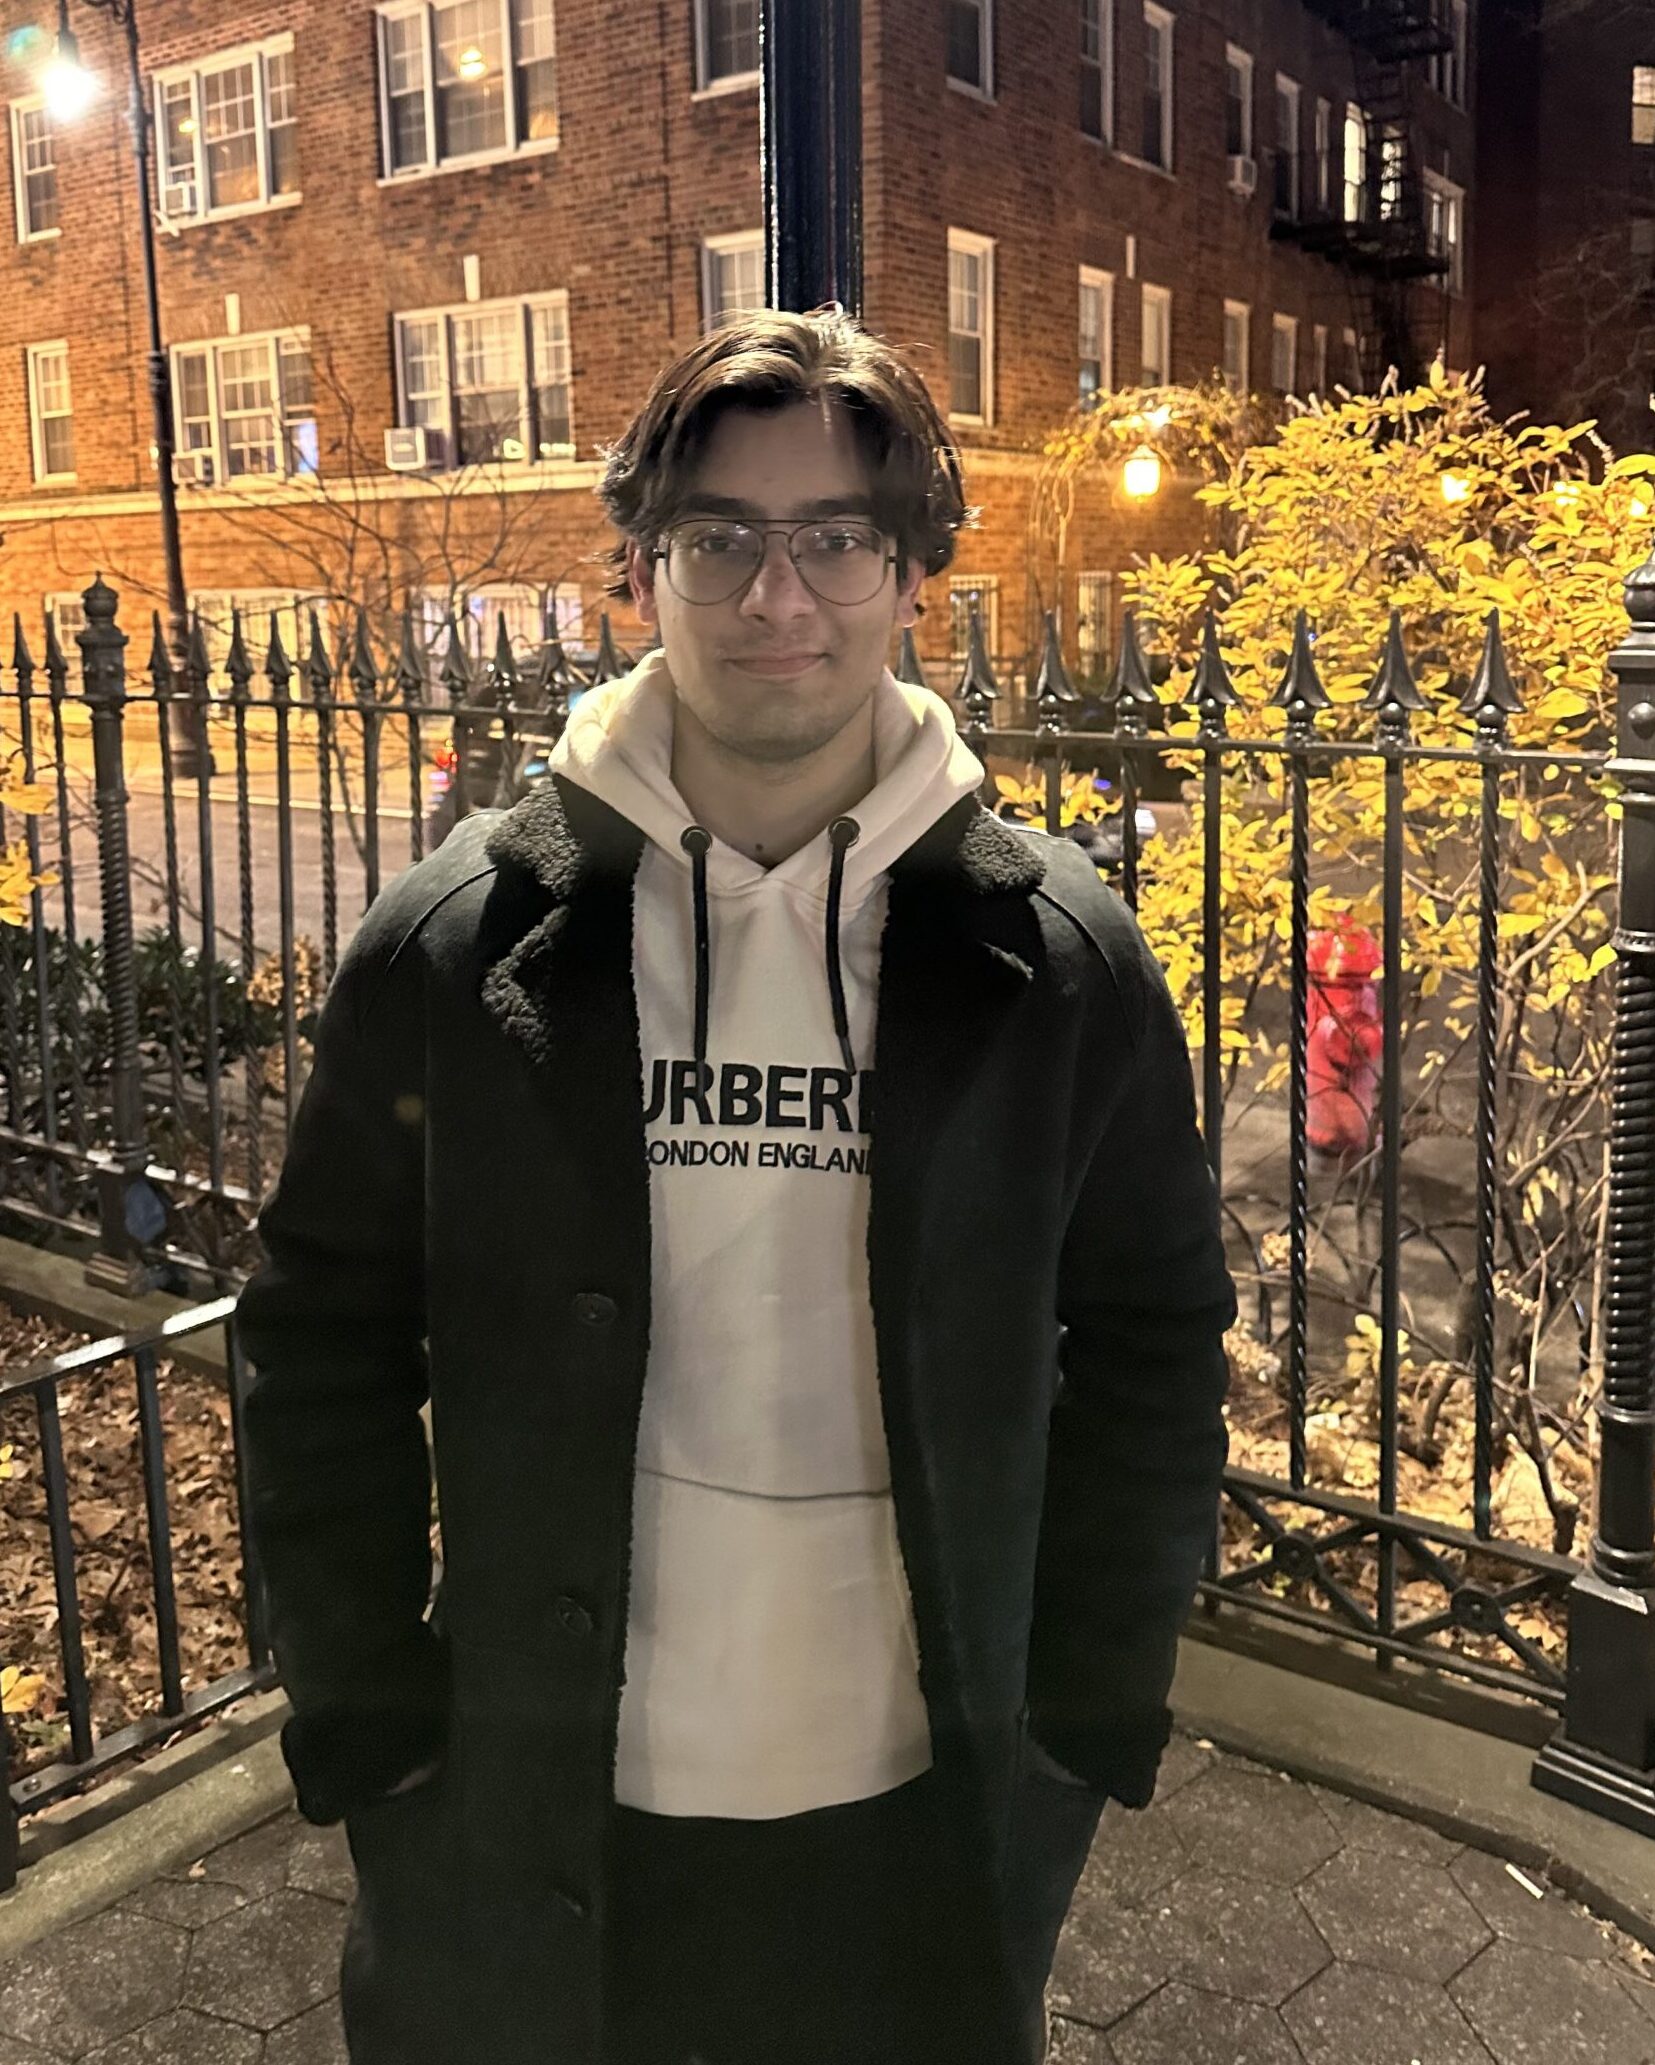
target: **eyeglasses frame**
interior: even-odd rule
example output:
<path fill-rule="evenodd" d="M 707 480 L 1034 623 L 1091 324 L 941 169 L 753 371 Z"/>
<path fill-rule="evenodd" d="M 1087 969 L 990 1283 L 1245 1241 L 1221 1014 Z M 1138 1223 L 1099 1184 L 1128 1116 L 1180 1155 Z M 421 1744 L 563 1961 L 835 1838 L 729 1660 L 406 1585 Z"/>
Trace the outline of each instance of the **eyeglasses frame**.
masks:
<path fill-rule="evenodd" d="M 787 535 L 787 557 L 807 591 L 818 601 L 830 607 L 856 608 L 864 603 L 841 603 L 820 594 L 811 584 L 793 554 L 792 540 L 802 529 L 840 522 L 869 522 L 860 518 L 811 517 L 789 521 L 774 520 L 756 524 L 744 518 L 687 516 L 661 530 L 650 560 L 668 562 L 667 578 L 675 596 L 689 607 L 717 607 L 744 596 L 762 572 L 768 559 L 768 539 L 771 532 L 780 531 Z M 669 555 L 671 537 L 675 531 L 698 522 L 738 524 L 762 537 L 761 559 L 750 575 L 728 594 L 713 602 L 699 602 L 684 595 L 671 583 Z M 898 562 L 900 555 L 893 547 L 881 562 L 879 583 L 862 602 L 870 602 L 883 590 L 885 569 Z"/>

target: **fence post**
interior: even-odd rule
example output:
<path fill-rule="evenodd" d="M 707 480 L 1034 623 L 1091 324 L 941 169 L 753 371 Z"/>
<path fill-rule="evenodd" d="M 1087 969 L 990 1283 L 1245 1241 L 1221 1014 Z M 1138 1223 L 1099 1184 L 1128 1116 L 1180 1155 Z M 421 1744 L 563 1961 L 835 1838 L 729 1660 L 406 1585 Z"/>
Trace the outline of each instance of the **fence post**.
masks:
<path fill-rule="evenodd" d="M 1536 1787 L 1655 1837 L 1655 560 L 1654 556 L 1625 583 L 1631 631 L 1609 661 L 1617 682 L 1616 756 L 1607 770 L 1619 785 L 1623 815 L 1619 870 L 1618 962 L 1611 1086 L 1610 1186 L 1605 1280 L 1604 1385 L 1599 1408 L 1600 1450 L 1595 1526 L 1588 1565 L 1570 1588 L 1566 1703 L 1562 1727 L 1538 1757 L 1532 1776 Z"/>
<path fill-rule="evenodd" d="M 132 1296 L 153 1286 L 159 1275 L 143 1252 L 166 1227 L 166 1205 L 145 1173 L 150 1159 L 144 1119 L 139 1059 L 138 1012 L 124 762 L 125 636 L 115 623 L 118 597 L 98 576 L 83 594 L 86 627 L 75 635 L 82 654 L 85 697 L 91 712 L 102 916 L 103 972 L 110 1027 L 111 1142 L 98 1161 L 100 1252 L 86 1265 L 87 1282 Z"/>

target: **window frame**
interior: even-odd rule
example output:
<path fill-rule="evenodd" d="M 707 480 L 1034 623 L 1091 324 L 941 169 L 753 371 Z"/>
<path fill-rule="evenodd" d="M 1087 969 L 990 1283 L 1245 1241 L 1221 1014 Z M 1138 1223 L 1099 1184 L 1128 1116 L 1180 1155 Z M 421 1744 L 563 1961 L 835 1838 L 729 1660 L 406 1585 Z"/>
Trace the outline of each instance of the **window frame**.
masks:
<path fill-rule="evenodd" d="M 1427 64 L 1427 78 L 1433 90 L 1451 105 L 1463 111 L 1468 105 L 1469 68 L 1469 0 L 1439 0 L 1439 18 L 1445 17 L 1452 41 L 1451 50 L 1433 54 Z"/>
<path fill-rule="evenodd" d="M 1361 224 L 1366 221 L 1372 184 L 1370 159 L 1372 150 L 1372 129 L 1366 110 L 1356 101 L 1347 101 L 1341 128 L 1340 174 L 1341 220 L 1347 223 Z M 1359 168 L 1359 178 L 1353 180 L 1351 176 L 1353 163 Z"/>
<path fill-rule="evenodd" d="M 760 259 L 759 302 L 754 306 L 762 306 L 768 290 L 764 266 L 766 252 L 764 231 L 760 229 L 704 236 L 701 241 L 701 302 L 702 334 L 710 334 L 723 321 L 723 310 L 715 317 L 713 310 L 716 260 L 756 251 Z"/>
<path fill-rule="evenodd" d="M 175 455 L 181 459 L 204 451 L 212 462 L 212 481 L 198 484 L 212 490 L 243 487 L 248 483 L 306 481 L 319 477 L 319 461 L 311 468 L 294 468 L 289 462 L 289 420 L 283 383 L 283 347 L 297 344 L 309 361 L 311 338 L 309 325 L 290 325 L 271 330 L 175 341 L 168 346 L 168 373 L 176 436 Z M 277 465 L 271 472 L 252 471 L 231 475 L 227 465 L 227 442 L 220 355 L 223 349 L 249 349 L 262 344 L 267 349 Z M 195 357 L 205 358 L 210 444 L 186 448 L 180 435 L 186 420 L 182 392 L 182 362 Z M 291 419 L 317 421 L 313 402 L 308 417 Z"/>
<path fill-rule="evenodd" d="M 1633 65 L 1632 70 L 1631 103 L 1631 141 L 1635 148 L 1655 147 L 1655 63 L 1647 65 Z M 1640 116 L 1647 118 L 1640 122 Z"/>
<path fill-rule="evenodd" d="M 519 0 L 499 0 L 507 89 L 502 96 L 507 128 L 507 143 L 471 152 L 437 155 L 438 129 L 437 121 L 434 10 L 447 0 L 377 0 L 373 13 L 380 128 L 380 172 L 376 183 L 381 187 L 398 186 L 422 179 L 552 152 L 561 148 L 561 95 L 555 115 L 556 133 L 546 138 L 525 138 L 518 135 L 520 119 L 517 88 L 516 20 L 513 11 Z M 392 166 L 392 134 L 386 39 L 387 23 L 417 17 L 422 23 L 421 35 L 426 156 L 421 164 L 398 168 Z M 557 52 L 557 13 L 552 14 L 554 59 Z"/>
<path fill-rule="evenodd" d="M 574 385 L 567 288 L 392 311 L 391 323 L 397 428 L 415 428 L 410 415 L 411 398 L 407 389 L 404 327 L 421 322 L 441 325 L 442 380 L 437 391 L 443 406 L 442 432 L 446 447 L 443 465 L 427 470 L 452 474 L 483 467 L 515 471 L 570 462 L 578 451 L 574 422 Z M 524 455 L 471 460 L 461 459 L 454 340 L 455 319 L 515 314 L 518 345 L 517 386 Z M 562 311 L 565 348 L 569 354 L 568 401 L 569 439 L 545 454 L 527 449 L 534 405 L 533 314 L 542 308 Z"/>
<path fill-rule="evenodd" d="M 1275 310 L 1272 314 L 1270 379 L 1272 392 L 1284 396 L 1295 395 L 1298 391 L 1298 354 L 1299 318 Z M 1277 347 L 1285 339 L 1288 358 L 1288 376 L 1285 384 L 1278 381 Z"/>
<path fill-rule="evenodd" d="M 708 16 L 710 0 L 694 0 L 692 32 L 693 38 L 694 84 L 691 99 L 711 98 L 753 87 L 761 80 L 761 68 L 759 64 L 746 71 L 709 77 L 710 30 Z"/>
<path fill-rule="evenodd" d="M 1158 0 L 1143 0 L 1143 19 L 1146 29 L 1156 29 L 1161 37 L 1159 75 L 1161 115 L 1160 156 L 1142 159 L 1150 168 L 1174 174 L 1174 97 L 1175 63 L 1174 47 L 1175 15 Z M 1146 75 L 1143 83 L 1144 111 L 1147 116 L 1147 48 L 1145 49 Z"/>
<path fill-rule="evenodd" d="M 981 312 L 981 410 L 980 414 L 953 408 L 951 375 L 948 420 L 972 426 L 991 427 L 995 419 L 994 336 L 995 321 L 995 267 L 996 239 L 953 226 L 947 229 L 947 248 L 949 260 L 947 335 L 951 347 L 955 333 L 952 320 L 952 260 L 956 253 L 976 258 L 982 267 L 979 301 Z"/>
<path fill-rule="evenodd" d="M 1099 295 L 1099 384 L 1095 392 L 1100 396 L 1114 390 L 1114 303 L 1115 275 L 1111 271 L 1082 264 L 1078 268 L 1077 317 L 1087 292 L 1094 289 Z M 1077 321 L 1077 347 L 1081 340 Z"/>
<path fill-rule="evenodd" d="M 1303 91 L 1300 82 L 1277 70 L 1275 74 L 1273 105 L 1275 119 L 1274 126 L 1272 189 L 1272 210 L 1282 220 L 1293 221 L 1299 218 L 1303 206 L 1302 143 Z M 1291 167 L 1291 191 L 1284 206 L 1279 190 L 1279 166 L 1281 161 L 1283 110 L 1291 105 L 1291 146 L 1289 156 Z"/>
<path fill-rule="evenodd" d="M 1244 398 L 1251 392 L 1251 304 L 1226 297 L 1222 303 L 1222 317 L 1220 370 L 1225 385 L 1235 394 Z M 1239 380 L 1232 379 L 1229 358 L 1230 324 L 1239 318 L 1240 355 Z"/>
<path fill-rule="evenodd" d="M 1140 383 L 1146 385 L 1172 385 L 1172 320 L 1173 290 L 1150 282 L 1140 282 Z M 1150 312 L 1152 308 L 1161 311 L 1161 333 L 1165 362 L 1157 379 L 1150 381 L 1144 347 L 1149 331 Z"/>
<path fill-rule="evenodd" d="M 1334 159 L 1333 154 L 1333 103 L 1325 97 L 1318 95 L 1315 100 L 1314 125 L 1314 148 L 1316 159 L 1315 195 L 1318 212 L 1325 217 L 1332 213 Z"/>
<path fill-rule="evenodd" d="M 295 37 L 290 30 L 251 42 L 227 46 L 188 63 L 167 66 L 150 74 L 149 111 L 155 138 L 156 214 L 167 226 L 180 228 L 297 205 L 303 198 L 302 185 L 284 194 L 274 193 L 267 67 L 269 58 L 283 56 L 295 63 Z M 206 77 L 250 65 L 253 79 L 254 143 L 260 187 L 259 199 L 214 205 L 209 202 L 202 87 Z M 197 204 L 187 211 L 169 206 L 169 195 L 178 189 L 168 178 L 169 164 L 165 102 L 167 88 L 186 82 L 190 85 L 193 170 L 190 184 Z"/>
<path fill-rule="evenodd" d="M 500 611 L 514 607 L 533 611 L 540 635 L 532 637 L 508 628 L 508 641 L 520 662 L 543 642 L 548 602 L 556 613 L 558 639 L 578 649 L 587 644 L 585 595 L 578 582 L 563 581 L 544 585 L 526 581 L 484 580 L 476 583 L 456 582 L 449 589 L 421 586 L 411 597 L 415 625 L 427 653 L 435 659 L 450 606 L 454 611 L 468 653 L 475 662 L 487 662 L 495 651 Z M 487 619 L 473 606 L 479 603 L 496 611 L 494 636 L 490 635 Z M 571 602 L 580 615 L 573 627 L 563 611 Z"/>
<path fill-rule="evenodd" d="M 1253 55 L 1241 46 L 1227 42 L 1225 49 L 1225 159 L 1235 156 L 1255 158 L 1255 128 L 1254 109 L 1255 63 Z M 1237 153 L 1229 151 L 1228 116 L 1232 102 L 1229 90 L 1232 75 L 1240 74 L 1244 82 L 1244 90 L 1240 100 L 1242 147 Z"/>
<path fill-rule="evenodd" d="M 46 464 L 45 416 L 40 406 L 39 361 L 47 355 L 61 355 L 64 389 L 68 404 L 64 410 L 54 412 L 51 421 L 68 420 L 72 442 L 74 437 L 74 414 L 69 342 L 66 338 L 26 344 L 26 376 L 33 476 L 33 485 L 56 485 L 75 481 L 78 477 L 78 461 L 65 471 L 48 471 Z"/>
<path fill-rule="evenodd" d="M 1312 368 L 1314 379 L 1314 392 L 1325 399 L 1328 389 L 1328 366 L 1329 328 L 1324 322 L 1312 325 Z"/>
<path fill-rule="evenodd" d="M 1466 190 L 1453 181 L 1429 168 L 1422 168 L 1421 176 L 1426 202 L 1426 233 L 1428 246 L 1435 254 L 1447 257 L 1450 262 L 1445 282 L 1448 291 L 1458 297 L 1465 294 Z M 1439 206 L 1444 210 L 1444 220 L 1454 224 L 1453 238 L 1443 237 L 1440 244 L 1436 235 L 1436 211 Z"/>
<path fill-rule="evenodd" d="M 10 119 L 17 239 L 20 245 L 54 241 L 62 236 L 61 214 L 62 196 L 58 176 L 60 170 L 56 153 L 57 125 L 52 121 L 43 94 L 21 96 L 10 103 Z M 53 148 L 51 165 L 57 197 L 60 221 L 49 228 L 36 230 L 29 226 L 27 171 L 22 125 L 24 117 L 35 114 L 44 115 L 50 132 Z"/>
<path fill-rule="evenodd" d="M 1076 668 L 1082 684 L 1094 688 L 1107 680 L 1114 659 L 1115 613 L 1115 575 L 1111 569 L 1083 569 L 1077 572 L 1075 638 Z M 1088 611 L 1088 600 L 1093 597 L 1101 598 L 1101 634 L 1097 626 L 1097 610 Z"/>
<path fill-rule="evenodd" d="M 993 101 L 996 96 L 995 65 L 996 24 L 994 18 L 994 0 L 944 0 L 944 78 L 948 88 L 984 101 Z M 947 10 L 950 5 L 969 6 L 975 11 L 978 23 L 978 57 L 982 77 L 980 82 L 962 79 L 948 70 Z"/>
<path fill-rule="evenodd" d="M 1114 0 L 1079 0 L 1078 16 L 1081 28 L 1080 70 L 1083 79 L 1088 67 L 1097 71 L 1099 84 L 1100 128 L 1095 133 L 1079 121 L 1080 133 L 1091 140 L 1109 146 L 1113 145 L 1115 134 Z M 1096 27 L 1098 52 L 1094 59 L 1086 54 L 1089 12 Z"/>

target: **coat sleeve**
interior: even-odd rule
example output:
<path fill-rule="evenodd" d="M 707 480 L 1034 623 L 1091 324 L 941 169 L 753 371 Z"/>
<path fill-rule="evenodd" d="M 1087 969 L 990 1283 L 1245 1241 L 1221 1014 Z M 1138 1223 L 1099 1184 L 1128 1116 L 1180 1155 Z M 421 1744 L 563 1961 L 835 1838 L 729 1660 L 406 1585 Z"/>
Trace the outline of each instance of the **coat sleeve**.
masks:
<path fill-rule="evenodd" d="M 1181 1632 L 1214 1531 L 1228 1438 L 1223 1409 L 1228 1373 L 1223 1338 L 1238 1309 L 1222 1246 L 1217 1195 L 1198 1130 L 1187 1045 L 1164 977 L 1125 906 L 1111 897 L 1107 957 L 1115 979 L 1109 1002 L 1117 1069 L 1122 1019 L 1132 1044 L 1124 1078 L 1081 1183 L 1061 1253 L 1058 1286 L 1061 1380 L 1052 1416 L 1029 1655 L 1028 1726 L 1037 1743 L 1083 1780 L 1134 1807 L 1148 1804 L 1172 1721 L 1167 1704 Z"/>
<path fill-rule="evenodd" d="M 409 889 L 415 869 L 386 891 L 350 944 L 319 1014 L 314 1061 L 279 1179 L 257 1222 L 265 1259 L 239 1295 L 236 1323 L 253 1370 L 244 1418 L 252 1543 L 265 1590 L 275 1662 L 292 1707 L 281 1743 L 304 1819 L 329 1824 L 443 1753 L 447 1662 L 441 1638 L 425 1618 L 432 1572 L 429 1534 L 432 1483 L 421 1410 L 427 1395 L 423 1277 L 423 1007 L 410 937 Z"/>

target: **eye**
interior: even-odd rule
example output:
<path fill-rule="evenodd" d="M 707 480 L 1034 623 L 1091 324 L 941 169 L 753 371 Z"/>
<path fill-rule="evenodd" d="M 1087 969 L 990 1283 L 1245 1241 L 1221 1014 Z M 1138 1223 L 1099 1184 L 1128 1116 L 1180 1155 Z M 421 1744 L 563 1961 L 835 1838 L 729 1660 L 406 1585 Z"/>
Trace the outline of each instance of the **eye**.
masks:
<path fill-rule="evenodd" d="M 871 549 L 867 533 L 847 528 L 824 529 L 813 531 L 810 535 L 810 548 L 829 556 L 844 556 Z"/>

